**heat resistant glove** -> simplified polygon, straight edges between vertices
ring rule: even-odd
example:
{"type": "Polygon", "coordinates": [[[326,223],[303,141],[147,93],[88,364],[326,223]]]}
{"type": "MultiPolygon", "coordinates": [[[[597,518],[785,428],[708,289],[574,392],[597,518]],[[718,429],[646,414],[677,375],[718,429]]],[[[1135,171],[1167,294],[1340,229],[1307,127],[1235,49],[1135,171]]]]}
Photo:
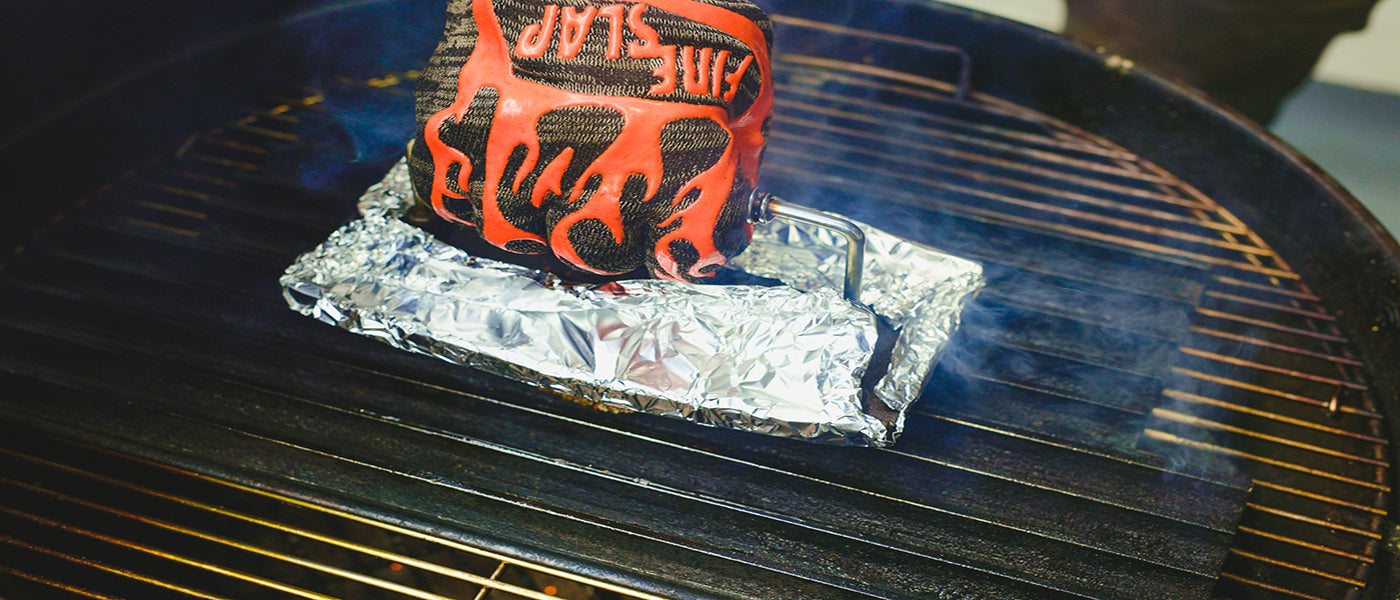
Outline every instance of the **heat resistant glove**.
{"type": "Polygon", "coordinates": [[[752,231],[746,218],[771,115],[771,24],[761,9],[746,0],[648,0],[644,2],[591,2],[584,0],[451,0],[445,33],[417,87],[418,132],[409,159],[416,194],[444,219],[473,227],[492,245],[520,254],[551,253],[578,269],[608,276],[646,267],[657,277],[693,281],[704,279],[747,245],[752,231]]]}

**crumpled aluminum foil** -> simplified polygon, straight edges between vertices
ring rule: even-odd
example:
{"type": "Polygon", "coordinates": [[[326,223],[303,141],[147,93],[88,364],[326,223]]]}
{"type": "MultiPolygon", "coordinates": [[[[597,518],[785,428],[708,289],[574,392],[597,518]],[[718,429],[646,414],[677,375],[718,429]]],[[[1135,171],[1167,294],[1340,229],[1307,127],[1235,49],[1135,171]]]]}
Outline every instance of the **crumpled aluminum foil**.
{"type": "Polygon", "coordinates": [[[513,378],[586,402],[690,420],[702,424],[814,441],[869,446],[890,445],[903,427],[903,411],[919,396],[939,354],[955,330],[964,301],[984,283],[980,266],[868,227],[863,300],[898,332],[886,374],[867,391],[861,380],[874,355],[879,331],[874,314],[843,299],[840,293],[844,262],[844,240],[826,230],[779,222],[758,226],[751,247],[733,262],[751,274],[781,280],[785,286],[698,285],[660,280],[629,280],[600,285],[570,284],[541,271],[470,255],[397,218],[413,204],[407,165],[402,161],[360,199],[361,218],[347,224],[291,265],[280,280],[289,305],[300,313],[401,348],[513,378]]]}

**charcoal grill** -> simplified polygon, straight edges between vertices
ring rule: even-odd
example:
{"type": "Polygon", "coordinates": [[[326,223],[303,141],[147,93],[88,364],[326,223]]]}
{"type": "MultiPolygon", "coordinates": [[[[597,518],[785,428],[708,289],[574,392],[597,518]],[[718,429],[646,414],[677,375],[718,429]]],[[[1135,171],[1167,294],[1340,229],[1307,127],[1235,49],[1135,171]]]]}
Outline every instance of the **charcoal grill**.
{"type": "Polygon", "coordinates": [[[893,450],[831,448],[592,409],[504,380],[394,351],[292,314],[277,295],[280,269],[353,214],[353,197],[386,169],[410,122],[413,69],[432,40],[370,61],[328,56],[311,77],[286,32],[312,30],[332,40],[394,21],[383,10],[439,15],[441,8],[370,1],[312,9],[227,37],[9,137],[3,150],[13,190],[0,285],[0,373],[7,391],[0,420],[0,595],[7,597],[598,598],[1387,598],[1398,593],[1391,481],[1400,353],[1400,248],[1334,183],[1259,129],[1112,56],[1101,56],[1041,32],[942,4],[776,2],[778,108],[763,186],[786,198],[845,213],[986,264],[989,283],[893,450]],[[209,92],[167,117],[171,90],[209,92]],[[78,142],[93,151],[84,170],[63,159],[78,142]],[[137,138],[114,122],[150,123],[137,138]]]}

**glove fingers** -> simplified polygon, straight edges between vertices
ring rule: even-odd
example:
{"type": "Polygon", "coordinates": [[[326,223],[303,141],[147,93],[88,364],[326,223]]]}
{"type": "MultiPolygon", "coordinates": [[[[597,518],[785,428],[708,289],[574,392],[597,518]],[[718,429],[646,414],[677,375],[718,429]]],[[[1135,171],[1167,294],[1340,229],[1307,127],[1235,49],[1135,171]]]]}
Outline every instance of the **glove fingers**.
{"type": "Polygon", "coordinates": [[[739,254],[747,241],[748,232],[744,217],[749,185],[736,176],[722,206],[697,207],[703,192],[692,185],[702,174],[717,169],[733,169],[733,161],[724,158],[732,153],[732,136],[726,128],[714,120],[702,118],[685,118],[668,123],[661,131],[661,146],[665,176],[656,198],[676,200],[659,201],[652,207],[653,225],[647,229],[648,243],[646,261],[649,271],[655,276],[674,279],[697,280],[713,269],[706,267],[696,268],[696,264],[713,262],[715,252],[725,257],[739,254]],[[697,219],[716,224],[714,229],[704,228],[696,234],[694,228],[685,228],[685,219],[697,219]],[[705,213],[718,211],[718,218],[705,213]],[[735,241],[736,234],[744,238],[735,241]]]}
{"type": "Polygon", "coordinates": [[[671,235],[680,223],[665,227],[651,227],[647,248],[646,267],[654,277],[697,281],[712,275],[721,265],[710,266],[706,256],[701,256],[700,247],[710,246],[726,258],[740,254],[747,246],[752,234],[752,227],[748,222],[748,205],[746,200],[751,189],[741,182],[736,181],[729,200],[723,207],[713,229],[704,240],[692,240],[686,237],[676,237],[671,235]],[[701,261],[706,261],[707,266],[696,267],[701,261]]]}
{"type": "Polygon", "coordinates": [[[412,178],[418,197],[442,205],[433,207],[441,214],[452,215],[459,222],[477,224],[482,222],[480,199],[485,177],[484,170],[470,167],[485,163],[486,139],[482,132],[488,130],[499,101],[499,92],[491,88],[483,88],[476,93],[462,118],[444,120],[437,133],[443,144],[458,154],[453,157],[435,157],[425,138],[426,130],[418,130],[410,162],[412,178]],[[433,195],[433,173],[440,166],[445,169],[442,179],[445,189],[442,194],[433,195]],[[464,182],[462,175],[464,168],[468,174],[464,182]]]}
{"type": "Polygon", "coordinates": [[[633,178],[605,184],[595,165],[601,155],[615,143],[625,124],[622,114],[613,109],[593,106],[565,107],[546,113],[537,124],[541,150],[541,160],[522,181],[522,189],[532,190],[529,207],[543,219],[542,229],[550,247],[561,260],[583,270],[600,274],[618,274],[640,267],[639,255],[640,242],[635,234],[641,226],[645,189],[644,180],[633,178]]]}
{"type": "Polygon", "coordinates": [[[547,210],[550,233],[550,245],[557,257],[583,270],[599,274],[614,275],[632,271],[640,267],[646,251],[647,238],[645,234],[653,221],[645,206],[646,179],[638,175],[632,175],[623,186],[620,201],[596,198],[602,180],[601,176],[594,176],[582,183],[581,197],[571,203],[565,196],[550,205],[547,210]]]}
{"type": "MultiPolygon", "coordinates": [[[[538,155],[532,157],[527,146],[517,146],[506,164],[495,198],[501,215],[508,223],[521,230],[542,237],[543,243],[532,240],[513,240],[502,245],[505,249],[522,253],[543,253],[556,244],[550,241],[559,219],[585,205],[576,189],[588,166],[615,141],[623,126],[622,115],[614,110],[598,107],[564,107],[544,114],[535,125],[539,143],[538,155]]],[[[588,259],[576,260],[562,256],[568,262],[590,271],[604,271],[588,259]]]]}

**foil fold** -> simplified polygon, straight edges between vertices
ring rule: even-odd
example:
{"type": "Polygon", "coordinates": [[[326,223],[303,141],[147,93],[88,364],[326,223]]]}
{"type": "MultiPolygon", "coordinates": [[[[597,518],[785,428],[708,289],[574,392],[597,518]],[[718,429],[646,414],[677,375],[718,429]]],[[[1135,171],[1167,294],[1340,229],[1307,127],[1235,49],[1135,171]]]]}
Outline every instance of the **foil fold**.
{"type": "Polygon", "coordinates": [[[399,219],[413,203],[407,167],[402,161],[360,199],[361,215],[290,265],[280,280],[289,306],[303,314],[396,347],[505,376],[585,402],[694,421],[701,424],[821,442],[870,446],[890,445],[903,427],[903,412],[920,395],[937,358],[955,330],[964,301],[982,286],[981,266],[865,226],[867,249],[862,297],[870,308],[853,305],[841,297],[845,240],[820,228],[776,222],[756,227],[753,243],[733,263],[753,275],[781,280],[782,286],[699,285],[659,280],[628,280],[599,285],[573,284],[529,268],[473,256],[399,219]],[[872,386],[861,383],[873,360],[887,360],[889,368],[872,386]],[[876,353],[881,331],[895,339],[890,351],[876,353]]]}

